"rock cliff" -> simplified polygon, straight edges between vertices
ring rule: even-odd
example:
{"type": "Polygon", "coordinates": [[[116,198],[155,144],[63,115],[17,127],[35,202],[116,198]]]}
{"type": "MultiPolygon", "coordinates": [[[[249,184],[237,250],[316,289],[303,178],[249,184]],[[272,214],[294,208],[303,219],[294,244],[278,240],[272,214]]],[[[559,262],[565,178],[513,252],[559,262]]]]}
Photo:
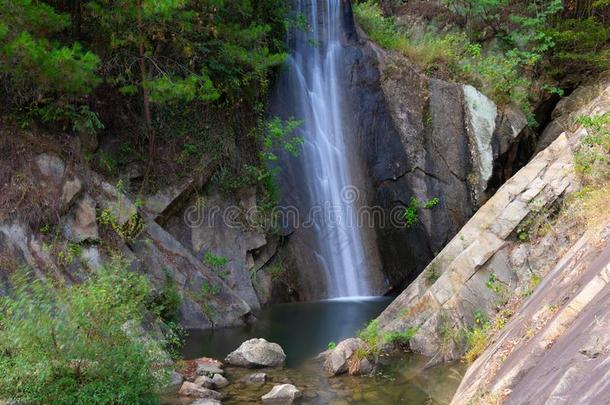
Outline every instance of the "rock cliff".
{"type": "Polygon", "coordinates": [[[378,244],[381,254],[384,271],[392,285],[398,285],[414,278],[447,243],[505,179],[501,166],[509,153],[513,153],[528,133],[527,120],[523,113],[514,105],[499,107],[473,87],[432,78],[420,71],[402,55],[384,50],[367,39],[365,34],[353,24],[351,13],[346,15],[346,45],[350,50],[346,68],[354,123],[353,128],[358,148],[366,169],[370,198],[367,204],[383,207],[387,219],[401,213],[400,209],[408,207],[413,197],[423,202],[439,197],[439,204],[432,209],[420,210],[417,224],[407,228],[403,223],[385,224],[377,229],[378,244]]]}
{"type": "MultiPolygon", "coordinates": [[[[574,171],[574,154],[587,130],[574,120],[555,140],[509,180],[487,201],[416,279],[378,318],[381,332],[403,332],[411,328],[416,331],[410,342],[411,350],[433,357],[431,363],[457,359],[463,356],[466,349],[465,334],[474,324],[477,317],[493,318],[497,310],[514,297],[527,297],[538,279],[548,273],[537,293],[528,299],[522,310],[518,311],[511,322],[522,327],[529,322],[530,315],[543,316],[544,304],[555,305],[554,313],[545,315],[551,329],[540,336],[540,356],[544,356],[544,348],[559,338],[570,341],[566,330],[586,304],[603,298],[607,291],[607,256],[604,251],[607,240],[605,233],[582,236],[585,227],[567,221],[556,225],[552,230],[530,242],[528,231],[542,218],[548,218],[556,213],[558,205],[566,196],[580,188],[580,182],[574,171]],[[590,255],[591,266],[586,266],[587,261],[580,262],[584,254],[590,255]]],[[[474,375],[489,377],[489,367],[501,367],[507,379],[494,385],[493,392],[518,384],[527,371],[541,359],[519,357],[524,363],[516,365],[519,360],[507,361],[506,366],[492,365],[490,353],[475,364],[475,371],[470,371],[463,384],[464,398],[473,395],[474,375]]],[[[571,100],[580,107],[570,111],[574,116],[599,116],[610,110],[610,83],[606,75],[594,86],[598,92],[586,102],[577,102],[578,92],[571,100]]],[[[501,363],[511,356],[506,347],[515,344],[516,325],[507,329],[492,350],[501,363]]],[[[587,322],[588,316],[578,316],[577,322],[587,322]]],[[[557,370],[555,381],[559,384],[562,377],[557,370]]],[[[594,305],[587,310],[596,312],[594,305]]],[[[535,372],[544,372],[542,367],[535,372]]]]}
{"type": "Polygon", "coordinates": [[[11,167],[4,172],[3,185],[4,194],[0,222],[0,295],[11,289],[11,275],[21,268],[28,268],[35,276],[75,283],[86,279],[88,274],[108,262],[116,255],[122,256],[133,270],[146,274],[161,295],[166,290],[176,291],[179,296],[178,318],[185,328],[207,328],[240,325],[250,318],[251,311],[269,299],[270,289],[262,290],[253,280],[269,276],[255,273],[275,254],[276,242],[269,244],[263,232],[244,226],[242,221],[225,219],[226,210],[236,217],[256,206],[255,192],[249,189],[228,197],[211,186],[210,178],[218,166],[206,159],[182,182],[136,200],[128,194],[120,180],[115,186],[90,168],[86,162],[70,156],[68,152],[73,152],[69,145],[63,150],[54,137],[40,135],[3,133],[3,159],[12,157],[15,161],[2,160],[2,167],[11,167]],[[215,216],[208,213],[205,207],[216,207],[215,216]]]}

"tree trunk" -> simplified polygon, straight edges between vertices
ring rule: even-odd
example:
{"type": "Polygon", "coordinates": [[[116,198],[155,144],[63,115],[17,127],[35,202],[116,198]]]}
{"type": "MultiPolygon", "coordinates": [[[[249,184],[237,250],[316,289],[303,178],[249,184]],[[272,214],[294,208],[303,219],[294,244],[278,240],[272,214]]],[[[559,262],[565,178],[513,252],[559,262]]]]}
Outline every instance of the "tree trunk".
{"type": "Polygon", "coordinates": [[[144,33],[144,29],[142,19],[142,1],[138,0],[137,25],[138,33],[140,36],[140,40],[138,45],[139,53],[139,66],[141,78],[141,83],[143,98],[143,110],[146,127],[146,133],[149,145],[149,160],[148,164],[150,164],[154,155],[154,132],[152,126],[152,119],[150,105],[150,100],[149,91],[145,84],[147,77],[147,73],[145,59],[145,51],[143,39],[144,33]]]}

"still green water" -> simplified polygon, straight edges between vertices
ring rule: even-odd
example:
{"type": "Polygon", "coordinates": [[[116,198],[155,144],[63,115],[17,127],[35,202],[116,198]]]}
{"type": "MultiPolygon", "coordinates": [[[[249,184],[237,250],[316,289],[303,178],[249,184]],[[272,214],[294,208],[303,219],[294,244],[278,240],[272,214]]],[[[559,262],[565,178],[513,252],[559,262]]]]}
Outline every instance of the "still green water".
{"type": "Polygon", "coordinates": [[[281,345],[287,356],[287,367],[282,369],[269,369],[255,370],[227,367],[225,375],[232,383],[222,391],[228,395],[222,404],[239,404],[260,403],[260,397],[271,390],[275,383],[289,382],[297,386],[303,393],[302,404],[448,404],[465,371],[464,365],[458,363],[426,368],[429,359],[409,353],[402,353],[389,357],[381,357],[379,366],[372,376],[358,377],[342,376],[329,378],[311,359],[327,348],[329,342],[336,342],[354,335],[372,319],[379,315],[391,300],[386,298],[331,300],[316,302],[281,304],[270,306],[257,313],[258,321],[248,326],[210,331],[190,331],[182,351],[184,358],[194,358],[203,356],[222,359],[247,339],[261,337],[281,345]],[[264,385],[245,384],[242,379],[255,372],[266,372],[268,379],[264,385]]]}

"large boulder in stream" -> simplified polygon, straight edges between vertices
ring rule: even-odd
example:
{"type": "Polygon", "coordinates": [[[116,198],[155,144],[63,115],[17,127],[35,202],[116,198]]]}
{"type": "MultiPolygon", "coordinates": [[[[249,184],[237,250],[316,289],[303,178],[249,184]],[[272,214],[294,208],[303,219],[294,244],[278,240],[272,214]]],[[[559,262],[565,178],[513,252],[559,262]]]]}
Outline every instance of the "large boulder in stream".
{"type": "Polygon", "coordinates": [[[230,365],[250,368],[271,367],[276,367],[283,366],[286,358],[286,356],[281,346],[276,343],[269,342],[262,338],[259,339],[255,338],[242,343],[239,348],[228,355],[225,360],[230,365]]]}

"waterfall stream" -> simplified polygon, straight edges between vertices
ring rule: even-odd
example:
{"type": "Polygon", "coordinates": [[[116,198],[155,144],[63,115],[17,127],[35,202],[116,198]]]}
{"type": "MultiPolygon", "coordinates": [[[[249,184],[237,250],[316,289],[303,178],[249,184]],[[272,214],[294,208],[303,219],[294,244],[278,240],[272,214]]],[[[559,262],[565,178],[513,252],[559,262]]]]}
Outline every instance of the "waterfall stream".
{"type": "Polygon", "coordinates": [[[292,52],[286,63],[287,70],[275,96],[275,104],[282,103],[283,115],[291,115],[302,121],[298,133],[305,139],[302,151],[297,159],[283,159],[282,170],[287,172],[292,184],[297,183],[300,215],[312,220],[311,235],[308,241],[308,248],[314,250],[314,260],[326,282],[325,288],[326,298],[363,296],[373,294],[367,275],[367,263],[361,230],[358,225],[357,198],[360,192],[354,185],[353,161],[344,120],[349,116],[344,107],[344,90],[342,84],[342,67],[344,49],[340,41],[342,33],[342,9],[347,3],[341,0],[300,0],[296,2],[297,17],[308,22],[307,28],[295,28],[292,40],[292,52]]]}

